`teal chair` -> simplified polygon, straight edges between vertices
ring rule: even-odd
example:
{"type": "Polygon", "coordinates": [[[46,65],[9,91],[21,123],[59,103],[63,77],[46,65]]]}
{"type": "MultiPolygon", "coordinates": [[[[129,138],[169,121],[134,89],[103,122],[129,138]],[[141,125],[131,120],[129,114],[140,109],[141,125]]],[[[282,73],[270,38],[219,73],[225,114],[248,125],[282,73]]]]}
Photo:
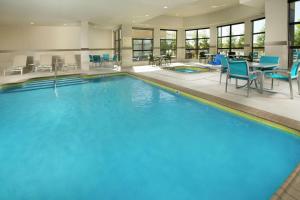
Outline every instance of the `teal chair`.
{"type": "Polygon", "coordinates": [[[102,63],[102,59],[100,55],[94,55],[92,56],[93,58],[93,62],[95,65],[95,67],[98,63],[99,65],[99,67],[102,63]]]}
{"type": "Polygon", "coordinates": [[[221,64],[220,75],[220,79],[219,83],[221,84],[222,76],[222,74],[227,73],[229,65],[229,61],[227,56],[226,58],[223,54],[221,57],[221,64]]]}
{"type": "Polygon", "coordinates": [[[257,71],[249,71],[249,67],[247,61],[231,61],[233,62],[229,62],[229,65],[227,73],[226,81],[225,92],[227,92],[228,88],[228,79],[234,78],[235,80],[236,78],[236,88],[238,88],[237,80],[242,80],[247,81],[247,97],[249,96],[250,88],[250,84],[253,80],[255,82],[256,88],[257,86],[256,80],[260,77],[259,74],[261,72],[257,71]]]}
{"type": "Polygon", "coordinates": [[[280,58],[277,56],[261,56],[259,63],[264,64],[273,64],[275,65],[271,67],[267,70],[269,70],[273,69],[278,68],[279,62],[280,62],[280,58]]]}
{"type": "Polygon", "coordinates": [[[109,62],[110,61],[110,57],[109,54],[105,53],[106,54],[103,54],[102,58],[104,62],[109,62]]]}
{"type": "Polygon", "coordinates": [[[296,62],[294,63],[293,64],[291,70],[278,69],[267,71],[265,71],[265,76],[272,79],[271,85],[271,89],[273,90],[274,84],[274,79],[286,81],[290,82],[289,83],[290,91],[290,95],[291,99],[293,99],[293,95],[292,80],[293,80],[297,79],[298,87],[298,92],[300,95],[300,78],[299,74],[300,66],[299,68],[300,62],[296,62]]]}

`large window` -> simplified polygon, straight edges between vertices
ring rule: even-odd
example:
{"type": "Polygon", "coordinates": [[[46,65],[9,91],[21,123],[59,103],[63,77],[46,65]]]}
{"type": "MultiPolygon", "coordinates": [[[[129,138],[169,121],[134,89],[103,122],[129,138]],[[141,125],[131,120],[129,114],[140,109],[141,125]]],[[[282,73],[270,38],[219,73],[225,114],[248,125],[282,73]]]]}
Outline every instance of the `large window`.
{"type": "Polygon", "coordinates": [[[298,59],[298,55],[300,51],[300,0],[293,0],[295,1],[290,0],[289,3],[289,48],[290,46],[289,53],[289,66],[291,66],[292,62],[296,61],[298,59]]]}
{"type": "Polygon", "coordinates": [[[238,24],[234,24],[222,26],[218,27],[218,52],[225,54],[227,54],[230,52],[234,52],[238,55],[243,55],[244,53],[244,39],[245,27],[244,23],[240,23],[238,24]]]}
{"type": "Polygon", "coordinates": [[[204,29],[186,30],[186,59],[197,59],[200,53],[201,52],[209,53],[210,35],[210,31],[209,27],[204,29]]]}
{"type": "Polygon", "coordinates": [[[114,54],[117,55],[118,60],[120,61],[121,59],[121,29],[117,29],[119,30],[115,30],[114,33],[114,54]]]}
{"type": "Polygon", "coordinates": [[[153,29],[149,29],[133,28],[133,37],[132,41],[133,51],[133,60],[136,61],[141,61],[148,60],[149,56],[152,55],[153,55],[153,29]]]}
{"type": "Polygon", "coordinates": [[[175,57],[177,57],[177,31],[175,30],[160,30],[160,54],[163,55],[169,55],[175,57]]]}
{"type": "Polygon", "coordinates": [[[252,31],[253,29],[252,38],[252,48],[253,56],[254,58],[258,57],[257,58],[264,54],[265,38],[265,19],[263,18],[264,19],[260,19],[254,20],[252,22],[252,31]]]}

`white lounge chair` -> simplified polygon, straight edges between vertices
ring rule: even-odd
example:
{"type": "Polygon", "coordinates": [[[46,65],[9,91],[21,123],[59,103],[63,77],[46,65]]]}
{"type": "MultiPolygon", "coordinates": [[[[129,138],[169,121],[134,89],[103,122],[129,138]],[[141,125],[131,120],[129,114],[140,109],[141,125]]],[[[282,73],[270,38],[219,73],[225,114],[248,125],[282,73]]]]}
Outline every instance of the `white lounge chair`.
{"type": "Polygon", "coordinates": [[[78,67],[76,60],[75,55],[66,55],[64,58],[64,64],[62,70],[63,68],[63,71],[67,70],[72,69],[76,70],[78,67]]]}
{"type": "Polygon", "coordinates": [[[26,66],[27,60],[27,56],[23,55],[18,55],[14,57],[13,61],[13,65],[9,68],[5,70],[4,71],[4,75],[5,77],[8,72],[18,72],[22,75],[23,75],[23,71],[26,66]]]}
{"type": "Polygon", "coordinates": [[[52,56],[50,55],[41,55],[40,57],[40,61],[38,66],[35,67],[35,72],[40,71],[48,71],[52,72],[52,56]]]}

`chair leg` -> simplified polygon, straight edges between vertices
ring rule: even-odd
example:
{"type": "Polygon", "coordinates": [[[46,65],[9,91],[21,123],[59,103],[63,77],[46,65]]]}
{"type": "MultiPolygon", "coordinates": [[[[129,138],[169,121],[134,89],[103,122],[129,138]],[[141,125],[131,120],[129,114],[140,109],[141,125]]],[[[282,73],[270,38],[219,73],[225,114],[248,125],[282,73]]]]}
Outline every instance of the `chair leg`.
{"type": "Polygon", "coordinates": [[[249,97],[250,89],[250,80],[248,78],[247,83],[247,97],[249,97]]]}
{"type": "Polygon", "coordinates": [[[228,73],[226,76],[226,80],[225,91],[227,94],[228,84],[228,77],[229,79],[228,75],[228,73]]]}
{"type": "Polygon", "coordinates": [[[297,78],[298,86],[298,93],[300,96],[300,79],[299,74],[297,78]]]}
{"type": "Polygon", "coordinates": [[[221,84],[222,76],[222,71],[221,69],[220,76],[219,84],[221,84]]]}
{"type": "Polygon", "coordinates": [[[271,82],[271,90],[273,90],[274,86],[274,79],[272,77],[271,82]]]}
{"type": "Polygon", "coordinates": [[[292,81],[291,77],[289,77],[289,81],[290,91],[290,98],[293,99],[293,94],[292,81]]]}
{"type": "Polygon", "coordinates": [[[236,79],[236,90],[238,87],[238,79],[236,79]]]}
{"type": "Polygon", "coordinates": [[[257,81],[256,79],[254,80],[256,89],[258,88],[257,81]]]}

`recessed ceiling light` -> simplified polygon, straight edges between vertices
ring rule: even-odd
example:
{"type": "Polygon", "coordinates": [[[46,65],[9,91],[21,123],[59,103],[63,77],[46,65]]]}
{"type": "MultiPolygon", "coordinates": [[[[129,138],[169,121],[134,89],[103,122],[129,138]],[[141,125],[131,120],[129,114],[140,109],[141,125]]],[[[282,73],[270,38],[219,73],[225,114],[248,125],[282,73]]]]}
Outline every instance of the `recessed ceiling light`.
{"type": "Polygon", "coordinates": [[[167,6],[162,7],[165,9],[166,9],[169,7],[167,6]]]}
{"type": "Polygon", "coordinates": [[[64,24],[65,27],[67,24],[64,24]]]}
{"type": "Polygon", "coordinates": [[[31,25],[34,25],[34,22],[30,22],[31,25]]]}
{"type": "Polygon", "coordinates": [[[149,14],[144,15],[147,17],[149,17],[149,14]]]}

